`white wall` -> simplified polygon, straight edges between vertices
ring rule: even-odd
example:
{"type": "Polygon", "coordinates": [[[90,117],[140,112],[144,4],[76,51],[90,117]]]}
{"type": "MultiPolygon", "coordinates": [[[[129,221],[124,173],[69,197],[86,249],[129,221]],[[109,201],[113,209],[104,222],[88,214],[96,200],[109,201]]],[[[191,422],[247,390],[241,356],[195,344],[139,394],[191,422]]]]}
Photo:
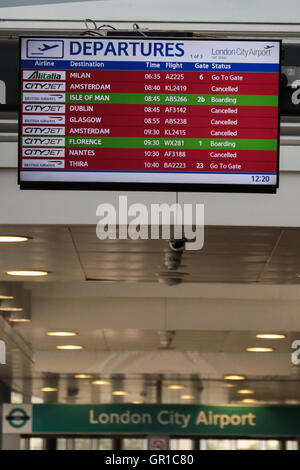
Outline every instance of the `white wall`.
{"type": "Polygon", "coordinates": [[[299,303],[300,299],[299,286],[216,284],[183,284],[173,289],[165,286],[144,283],[137,290],[135,284],[121,283],[79,282],[75,283],[63,283],[28,284],[33,293],[33,302],[32,323],[25,328],[54,328],[63,330],[70,328],[70,317],[72,321],[72,328],[84,328],[91,323],[94,328],[127,328],[148,329],[232,331],[280,331],[293,332],[300,331],[299,303]]]}
{"type": "MultiPolygon", "coordinates": [[[[123,192],[95,191],[40,191],[20,190],[17,184],[17,173],[15,169],[1,169],[0,174],[0,224],[87,224],[96,225],[99,219],[96,215],[96,209],[99,204],[105,202],[113,203],[117,206],[119,194],[128,194],[128,204],[139,202],[146,204],[167,202],[171,204],[176,201],[176,193],[123,192]]],[[[300,219],[299,203],[300,197],[300,172],[282,172],[280,176],[280,187],[277,194],[241,194],[207,193],[179,193],[179,203],[195,202],[204,204],[205,210],[205,225],[260,226],[300,227],[300,219]]]]}
{"type": "MultiPolygon", "coordinates": [[[[97,0],[62,4],[6,8],[1,8],[1,18],[7,18],[32,19],[36,18],[82,19],[86,18],[134,21],[138,20],[145,21],[210,21],[214,22],[223,21],[237,21],[248,22],[257,21],[262,23],[267,22],[297,22],[299,17],[300,5],[298,0],[288,0],[284,2],[277,0],[254,0],[250,1],[239,0],[187,0],[97,0]]],[[[0,2],[2,5],[9,2],[0,2]]]]}

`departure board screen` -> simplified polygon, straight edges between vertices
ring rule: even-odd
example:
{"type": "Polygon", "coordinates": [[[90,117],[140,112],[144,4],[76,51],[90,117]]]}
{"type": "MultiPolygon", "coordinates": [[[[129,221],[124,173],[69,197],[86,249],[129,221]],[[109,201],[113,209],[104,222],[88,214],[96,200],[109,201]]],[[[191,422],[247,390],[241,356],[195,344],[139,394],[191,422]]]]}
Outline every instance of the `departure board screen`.
{"type": "Polygon", "coordinates": [[[98,189],[210,191],[244,191],[275,192],[278,186],[279,110],[280,41],[226,40],[138,37],[79,37],[24,37],[20,39],[20,98],[19,181],[21,188],[98,189]]]}

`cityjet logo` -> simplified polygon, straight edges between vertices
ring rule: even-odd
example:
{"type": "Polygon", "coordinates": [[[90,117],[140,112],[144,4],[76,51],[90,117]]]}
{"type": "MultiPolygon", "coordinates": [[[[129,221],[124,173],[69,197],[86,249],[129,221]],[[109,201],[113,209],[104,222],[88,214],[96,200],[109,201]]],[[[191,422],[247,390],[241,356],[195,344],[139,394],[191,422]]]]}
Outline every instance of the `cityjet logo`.
{"type": "Polygon", "coordinates": [[[32,135],[64,135],[65,133],[65,127],[61,126],[59,126],[55,127],[55,126],[50,127],[42,126],[44,127],[27,126],[23,126],[23,134],[32,135]]]}
{"type": "Polygon", "coordinates": [[[43,148],[45,149],[37,148],[23,148],[22,151],[22,156],[25,157],[55,157],[55,158],[59,157],[64,158],[65,154],[65,149],[61,149],[43,148]]]}
{"type": "Polygon", "coordinates": [[[65,105],[53,104],[23,104],[23,112],[40,113],[65,113],[65,105]]]}
{"type": "Polygon", "coordinates": [[[65,83],[59,82],[45,82],[33,81],[23,82],[23,90],[31,90],[52,91],[65,91],[65,83]]]}
{"type": "Polygon", "coordinates": [[[97,236],[100,240],[111,239],[130,239],[134,240],[141,239],[161,239],[169,240],[173,238],[177,240],[186,239],[185,250],[198,250],[202,249],[204,241],[204,204],[185,204],[181,205],[177,203],[170,205],[166,203],[158,204],[150,204],[149,208],[145,204],[139,203],[128,205],[127,196],[120,196],[117,208],[113,204],[103,203],[97,207],[96,214],[100,219],[97,224],[96,231],[97,236]],[[173,227],[173,235],[170,234],[173,227]]]}
{"type": "Polygon", "coordinates": [[[65,138],[55,137],[23,137],[22,142],[23,140],[23,145],[34,146],[51,146],[64,147],[65,145],[65,138]]]}

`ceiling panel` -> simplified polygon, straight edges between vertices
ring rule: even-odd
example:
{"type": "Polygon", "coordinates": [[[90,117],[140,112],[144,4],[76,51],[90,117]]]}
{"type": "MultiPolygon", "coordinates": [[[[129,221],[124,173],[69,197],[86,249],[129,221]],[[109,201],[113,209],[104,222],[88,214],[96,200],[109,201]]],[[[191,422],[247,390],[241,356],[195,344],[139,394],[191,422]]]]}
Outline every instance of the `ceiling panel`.
{"type": "MultiPolygon", "coordinates": [[[[90,279],[117,280],[136,282],[150,281],[157,284],[159,272],[177,275],[177,271],[168,271],[164,263],[164,255],[169,243],[164,240],[98,240],[95,234],[95,226],[29,226],[0,226],[0,234],[26,235],[31,238],[29,242],[22,244],[0,244],[0,280],[8,280],[4,272],[9,269],[44,269],[50,272],[50,276],[42,281],[72,281],[90,279]]],[[[190,369],[196,376],[196,400],[201,400],[198,383],[204,384],[204,390],[209,388],[213,397],[214,391],[223,387],[222,372],[225,368],[233,370],[241,363],[246,365],[252,372],[242,386],[253,387],[259,400],[300,400],[300,372],[290,364],[291,341],[300,337],[300,333],[295,332],[282,341],[259,340],[255,338],[255,331],[217,331],[177,330],[174,336],[170,351],[177,353],[181,360],[177,365],[173,355],[165,364],[174,375],[170,375],[168,380],[185,380],[186,390],[195,390],[195,384],[181,364],[189,364],[190,369]],[[263,355],[245,352],[246,346],[273,346],[276,352],[263,355]],[[203,380],[202,371],[212,372],[220,381],[203,380]],[[267,376],[285,370],[279,377],[267,376]]],[[[184,252],[178,270],[185,282],[222,283],[298,284],[300,271],[300,229],[249,227],[206,227],[204,250],[184,252]]],[[[162,354],[159,331],[143,329],[94,328],[89,322],[89,312],[86,312],[86,328],[80,328],[71,343],[84,345],[85,357],[79,353],[68,357],[56,351],[56,345],[70,343],[70,339],[48,337],[46,328],[35,328],[33,324],[14,327],[14,334],[23,338],[32,350],[55,356],[53,363],[65,372],[56,376],[59,384],[59,401],[75,400],[79,402],[111,400],[111,388],[100,390],[91,385],[91,381],[78,383],[79,392],[72,398],[69,392],[75,382],[68,369],[71,362],[83,372],[93,367],[89,359],[93,357],[95,368],[99,367],[100,357],[107,357],[111,362],[111,367],[130,369],[132,357],[136,362],[136,370],[145,372],[144,362],[147,355],[149,370],[137,379],[126,375],[120,379],[119,384],[130,389],[129,399],[155,400],[155,387],[146,383],[151,377],[149,372],[160,368],[162,354]],[[145,393],[147,386],[153,391],[145,393]]],[[[40,387],[52,376],[45,366],[43,373],[33,370],[30,354],[25,361],[18,349],[11,342],[8,354],[9,364],[0,368],[0,378],[13,382],[18,391],[26,388],[26,380],[32,377],[35,394],[41,396],[40,387]]],[[[165,388],[165,400],[172,402],[181,398],[165,388]]],[[[229,391],[231,402],[238,399],[235,387],[229,391]]],[[[109,371],[110,362],[105,363],[105,370],[109,371]]],[[[67,318],[72,329],[71,317],[67,318]]]]}
{"type": "Polygon", "coordinates": [[[9,270],[45,270],[49,272],[49,277],[36,279],[41,281],[62,280],[84,280],[84,274],[82,270],[70,232],[69,227],[51,226],[0,226],[0,235],[20,235],[29,237],[29,241],[22,243],[0,243],[0,280],[10,281],[15,280],[4,274],[9,270]]]}
{"type": "MultiPolygon", "coordinates": [[[[295,274],[297,270],[297,263],[295,259],[289,263],[285,260],[278,258],[280,254],[285,252],[285,246],[289,247],[291,254],[300,253],[297,243],[297,238],[300,234],[300,230],[292,229],[253,227],[206,227],[205,232],[205,241],[203,249],[199,251],[185,251],[178,271],[186,273],[183,277],[184,282],[233,282],[254,283],[259,282],[274,283],[278,282],[295,284],[299,282],[295,274]]],[[[87,227],[83,232],[79,226],[71,229],[85,275],[89,279],[151,282],[156,282],[160,272],[169,272],[164,263],[164,254],[168,249],[168,243],[163,240],[115,240],[97,241],[94,228],[89,232],[87,227]]]]}
{"type": "MultiPolygon", "coordinates": [[[[43,328],[37,328],[29,323],[25,324],[20,324],[14,328],[18,333],[22,335],[34,350],[43,350],[54,351],[57,344],[78,344],[83,345],[86,351],[155,351],[161,348],[159,331],[152,329],[142,329],[128,328],[122,329],[114,328],[94,329],[91,324],[89,327],[77,329],[78,335],[70,338],[51,337],[47,336],[47,330],[43,328]]],[[[173,335],[171,348],[180,351],[188,351],[224,353],[244,353],[247,347],[257,347],[261,346],[274,348],[276,352],[290,354],[292,340],[300,338],[300,332],[295,332],[287,334],[285,339],[276,340],[264,339],[256,339],[256,331],[232,331],[176,330],[173,335]]],[[[264,357],[262,356],[254,353],[254,357],[264,357]]]]}
{"type": "Polygon", "coordinates": [[[96,226],[27,226],[0,226],[0,234],[25,235],[31,237],[29,242],[22,244],[0,244],[0,280],[11,280],[5,275],[5,271],[11,269],[42,269],[50,272],[49,276],[40,280],[44,281],[67,280],[104,280],[144,282],[157,282],[159,273],[164,272],[174,277],[180,272],[185,282],[234,283],[298,284],[300,281],[297,275],[300,271],[300,229],[271,227],[206,227],[204,249],[197,251],[184,251],[178,271],[170,271],[164,264],[165,251],[170,251],[168,241],[164,240],[99,240],[96,235],[96,226]]]}

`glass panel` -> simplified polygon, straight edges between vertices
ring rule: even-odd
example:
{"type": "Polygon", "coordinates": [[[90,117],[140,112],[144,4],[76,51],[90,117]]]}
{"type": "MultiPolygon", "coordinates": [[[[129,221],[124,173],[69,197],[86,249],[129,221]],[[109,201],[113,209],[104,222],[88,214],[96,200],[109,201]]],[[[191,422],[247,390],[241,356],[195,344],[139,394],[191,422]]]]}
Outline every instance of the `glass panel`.
{"type": "Polygon", "coordinates": [[[20,393],[12,391],[11,394],[11,403],[14,403],[19,404],[23,403],[23,395],[20,393]]]}
{"type": "Polygon", "coordinates": [[[298,450],[298,442],[296,441],[286,441],[286,449],[289,450],[298,450]]]}
{"type": "Polygon", "coordinates": [[[236,442],[237,446],[236,449],[239,450],[261,450],[263,447],[264,449],[263,442],[258,440],[242,439],[238,439],[236,442]]]}
{"type": "Polygon", "coordinates": [[[20,450],[28,450],[29,448],[29,439],[27,438],[21,438],[20,441],[20,450]]]}
{"type": "Polygon", "coordinates": [[[200,443],[201,449],[202,450],[234,450],[235,448],[235,442],[234,440],[216,439],[201,439],[200,443]]]}
{"type": "Polygon", "coordinates": [[[40,438],[30,438],[29,441],[29,449],[32,450],[44,450],[44,439],[40,438]]]}
{"type": "Polygon", "coordinates": [[[279,441],[275,440],[267,440],[266,443],[266,450],[280,450],[280,445],[279,441]]]}
{"type": "Polygon", "coordinates": [[[34,403],[39,404],[44,403],[44,402],[43,398],[34,396],[32,396],[31,399],[31,403],[36,404],[34,403]]]}
{"type": "Polygon", "coordinates": [[[76,438],[74,439],[75,443],[75,450],[90,450],[90,439],[78,438],[76,438]]]}
{"type": "Polygon", "coordinates": [[[111,450],[112,448],[112,439],[104,438],[103,439],[99,439],[98,446],[98,450],[111,450]]]}
{"type": "Polygon", "coordinates": [[[136,438],[128,439],[127,438],[122,440],[122,449],[125,450],[147,450],[147,439],[140,439],[136,438]]]}
{"type": "Polygon", "coordinates": [[[170,450],[192,450],[193,448],[193,441],[190,439],[171,439],[170,442],[170,450]]]}
{"type": "Polygon", "coordinates": [[[66,439],[62,438],[58,438],[57,441],[57,450],[66,450],[67,446],[66,439]]]}

